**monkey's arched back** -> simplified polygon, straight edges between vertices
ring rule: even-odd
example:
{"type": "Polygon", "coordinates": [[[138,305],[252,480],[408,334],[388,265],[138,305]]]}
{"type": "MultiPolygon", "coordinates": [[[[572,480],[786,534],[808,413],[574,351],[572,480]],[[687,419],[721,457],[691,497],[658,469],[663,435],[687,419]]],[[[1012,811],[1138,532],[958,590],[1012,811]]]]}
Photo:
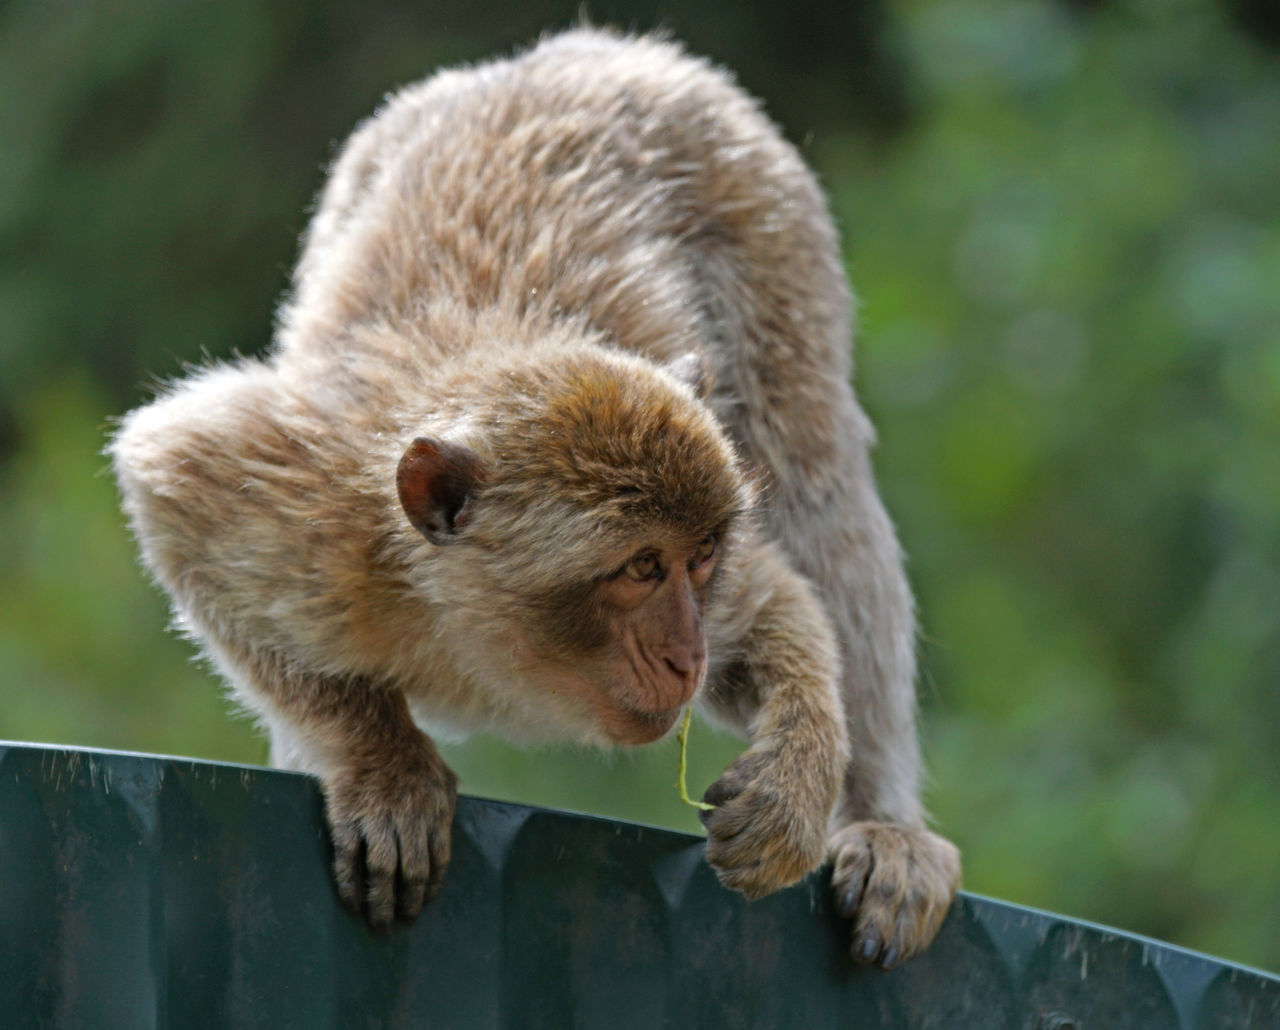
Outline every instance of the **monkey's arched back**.
{"type": "Polygon", "coordinates": [[[708,350],[717,376],[713,402],[733,435],[792,492],[802,486],[790,473],[799,464],[806,477],[849,442],[832,434],[865,434],[864,423],[852,412],[830,413],[832,406],[848,408],[851,337],[850,299],[825,201],[801,158],[728,75],[668,43],[583,30],[555,37],[528,52],[472,71],[449,71],[403,91],[357,131],[337,160],[306,241],[280,338],[281,351],[326,352],[361,321],[411,322],[425,305],[444,300],[514,308],[527,317],[575,317],[615,345],[664,362],[693,347],[708,350]]]}

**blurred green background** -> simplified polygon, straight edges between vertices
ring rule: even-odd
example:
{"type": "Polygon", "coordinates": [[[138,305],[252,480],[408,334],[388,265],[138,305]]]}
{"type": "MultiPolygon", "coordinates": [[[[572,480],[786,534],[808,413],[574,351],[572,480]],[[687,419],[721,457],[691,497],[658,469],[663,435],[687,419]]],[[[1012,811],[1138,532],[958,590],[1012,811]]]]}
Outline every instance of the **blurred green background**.
{"type": "MultiPolygon", "coordinates": [[[[882,434],[877,468],[907,549],[922,611],[922,718],[936,824],[965,850],[967,888],[1120,926],[1271,969],[1280,969],[1280,40],[1275,3],[1195,0],[874,0],[796,8],[763,0],[594,3],[593,18],[639,29],[665,25],[696,50],[734,68],[819,169],[840,222],[861,308],[858,387],[882,434]]],[[[0,4],[0,738],[264,761],[267,748],[183,641],[166,632],[166,605],[141,575],[101,453],[109,422],[191,361],[262,348],[310,205],[335,144],[393,88],[442,63],[477,59],[573,21],[579,2],[470,3],[97,0],[0,4]]],[[[670,741],[641,754],[518,753],[484,740],[448,749],[467,791],[696,829],[673,788],[677,755],[670,741]]],[[[702,791],[738,747],[697,727],[691,743],[691,788],[702,791]]]]}

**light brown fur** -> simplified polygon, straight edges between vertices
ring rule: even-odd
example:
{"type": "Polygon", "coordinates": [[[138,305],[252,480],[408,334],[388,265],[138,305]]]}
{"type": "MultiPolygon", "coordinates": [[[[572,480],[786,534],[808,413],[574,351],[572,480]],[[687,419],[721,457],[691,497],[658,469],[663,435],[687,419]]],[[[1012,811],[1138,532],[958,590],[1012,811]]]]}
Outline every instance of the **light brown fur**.
{"type": "Polygon", "coordinates": [[[272,731],[274,761],[320,775],[334,829],[340,887],[377,922],[415,913],[446,865],[455,783],[421,727],[488,728],[515,739],[566,738],[592,743],[645,738],[620,712],[654,692],[616,684],[617,653],[576,648],[559,610],[605,626],[592,586],[642,544],[684,555],[718,518],[724,537],[709,583],[684,589],[697,610],[682,616],[707,641],[701,709],[749,739],[749,749],[709,791],[708,856],[726,883],[754,897],[794,882],[832,853],[837,905],[855,919],[854,958],[889,966],[929,943],[960,881],[957,851],[923,826],[914,722],[914,631],[911,601],[895,536],[875,490],[868,454],[874,433],[850,391],[851,303],[825,201],[801,159],[728,77],[663,42],[582,30],[551,38],[515,59],[439,74],[398,94],[348,142],[320,199],[269,356],[199,371],[126,419],[111,446],[121,489],[147,564],[173,599],[178,618],[272,731]],[[396,494],[396,465],[415,436],[463,448],[483,470],[455,544],[433,545],[411,526],[396,494]],[[350,882],[363,859],[369,885],[350,882]]]}

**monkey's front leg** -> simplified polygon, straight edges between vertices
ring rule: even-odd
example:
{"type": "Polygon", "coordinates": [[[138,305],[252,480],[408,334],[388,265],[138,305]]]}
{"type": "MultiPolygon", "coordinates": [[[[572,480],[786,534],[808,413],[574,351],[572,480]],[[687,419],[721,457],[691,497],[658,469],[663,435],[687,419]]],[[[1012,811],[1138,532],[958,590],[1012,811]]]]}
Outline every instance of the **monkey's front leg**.
{"type": "Polygon", "coordinates": [[[334,871],[338,893],[346,905],[383,931],[397,919],[413,919],[436,892],[450,860],[452,823],[457,799],[457,781],[428,736],[414,725],[401,692],[357,676],[347,679],[280,673],[255,662],[251,700],[273,727],[272,761],[319,776],[334,847],[334,871]]]}
{"type": "Polygon", "coordinates": [[[837,668],[834,638],[826,618],[806,583],[768,548],[753,558],[754,581],[748,591],[764,599],[739,646],[740,658],[708,688],[706,701],[714,713],[747,731],[751,745],[706,792],[703,799],[716,807],[701,816],[708,835],[707,856],[723,883],[753,899],[795,883],[825,860],[829,817],[835,803],[849,752],[844,715],[836,684],[837,668]]]}
{"type": "MultiPolygon", "coordinates": [[[[375,929],[388,929],[394,919],[411,920],[436,893],[450,861],[452,824],[457,798],[457,777],[442,759],[432,741],[409,722],[406,710],[402,721],[398,716],[378,732],[365,734],[322,781],[334,846],[334,871],[338,892],[347,906],[357,913],[363,912],[375,929]]],[[[403,710],[403,698],[387,696],[382,700],[403,710]]]]}

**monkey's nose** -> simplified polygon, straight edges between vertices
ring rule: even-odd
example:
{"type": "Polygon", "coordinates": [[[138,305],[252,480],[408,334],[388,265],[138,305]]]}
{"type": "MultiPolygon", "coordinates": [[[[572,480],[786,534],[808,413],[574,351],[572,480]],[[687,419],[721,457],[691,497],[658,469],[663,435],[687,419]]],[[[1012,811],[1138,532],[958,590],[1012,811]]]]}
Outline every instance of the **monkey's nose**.
{"type": "Polygon", "coordinates": [[[703,655],[701,651],[693,648],[672,648],[665,654],[665,662],[672,672],[682,679],[688,679],[696,676],[703,663],[703,655]]]}

